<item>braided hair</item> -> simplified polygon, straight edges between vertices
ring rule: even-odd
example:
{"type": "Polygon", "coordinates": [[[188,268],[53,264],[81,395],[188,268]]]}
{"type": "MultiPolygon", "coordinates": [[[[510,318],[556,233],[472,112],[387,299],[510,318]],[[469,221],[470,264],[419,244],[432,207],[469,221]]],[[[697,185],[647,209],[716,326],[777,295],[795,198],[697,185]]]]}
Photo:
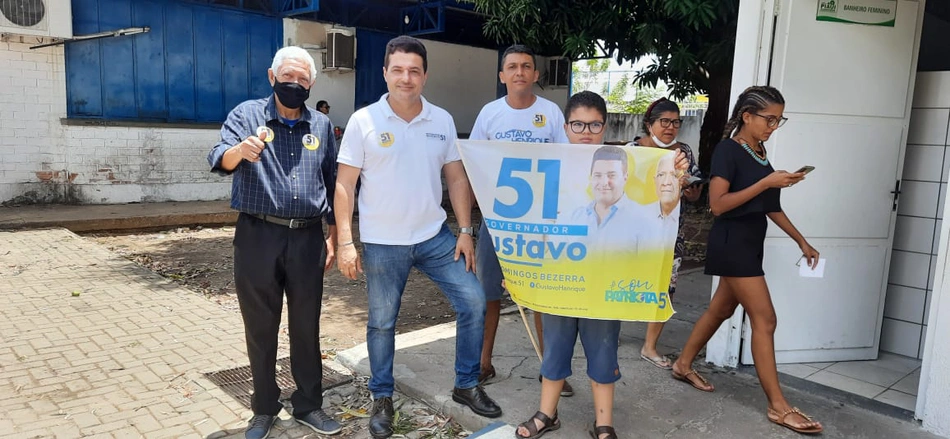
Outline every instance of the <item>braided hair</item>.
{"type": "Polygon", "coordinates": [[[751,86],[744,90],[739,96],[734,107],[732,115],[725,125],[723,138],[728,138],[743,127],[743,114],[747,112],[755,113],[764,110],[768,105],[775,104],[785,105],[785,101],[783,96],[776,88],[769,86],[751,86]]]}
{"type": "Polygon", "coordinates": [[[678,114],[680,113],[680,108],[676,103],[664,97],[663,97],[656,100],[649,105],[644,113],[643,126],[642,128],[644,133],[648,135],[651,134],[649,128],[659,117],[663,112],[674,112],[678,114]]]}

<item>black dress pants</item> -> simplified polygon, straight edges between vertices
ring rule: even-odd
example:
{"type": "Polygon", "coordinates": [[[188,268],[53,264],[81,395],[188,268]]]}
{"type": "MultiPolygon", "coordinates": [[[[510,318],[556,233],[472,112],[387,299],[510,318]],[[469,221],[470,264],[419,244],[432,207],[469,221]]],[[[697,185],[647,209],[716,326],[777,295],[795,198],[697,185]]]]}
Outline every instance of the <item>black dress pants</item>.
{"type": "Polygon", "coordinates": [[[319,338],[319,323],[322,301],[325,254],[325,242],[321,223],[308,228],[294,229],[264,221],[243,213],[239,216],[234,237],[234,272],[237,295],[244,323],[247,347],[253,381],[252,409],[255,414],[277,415],[282,407],[279,401],[280,391],[276,381],[276,362],[283,298],[286,292],[288,305],[291,370],[297,389],[292,395],[293,415],[302,416],[322,407],[322,365],[319,338]]]}

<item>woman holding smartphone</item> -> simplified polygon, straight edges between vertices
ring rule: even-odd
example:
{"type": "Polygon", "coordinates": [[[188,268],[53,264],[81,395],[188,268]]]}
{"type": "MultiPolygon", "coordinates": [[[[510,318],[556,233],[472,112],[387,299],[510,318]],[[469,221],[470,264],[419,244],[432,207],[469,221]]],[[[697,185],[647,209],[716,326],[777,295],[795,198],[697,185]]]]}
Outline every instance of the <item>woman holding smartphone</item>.
{"type": "Polygon", "coordinates": [[[726,138],[715,147],[712,159],[709,198],[711,211],[716,217],[709,235],[705,274],[720,276],[720,281],[709,307],[696,324],[681,354],[672,367],[672,378],[686,382],[700,390],[710,392],[715,388],[692,368],[692,363],[698,353],[724,321],[732,316],[737,306],[741,304],[750,317],[752,330],[752,351],[757,374],[768,399],[767,418],[773,422],[803,434],[814,434],[822,431],[822,426],[787,402],[779,385],[774,350],[774,336],[776,317],[762,267],[763,250],[768,218],[797,243],[809,265],[815,267],[820,255],[804,238],[781,209],[780,192],[782,188],[788,188],[804,179],[804,174],[775,171],[769,162],[764,142],[788,119],[783,116],[785,100],[776,88],[765,86],[748,87],[739,97],[724,131],[726,138]]]}
{"type": "MultiPolygon", "coordinates": [[[[635,139],[634,144],[638,146],[662,148],[673,151],[682,151],[689,162],[688,172],[681,178],[679,187],[683,188],[680,199],[696,203],[703,189],[703,184],[690,185],[688,178],[693,177],[697,180],[701,178],[701,173],[697,162],[689,145],[678,141],[677,137],[683,121],[680,117],[680,109],[676,103],[665,98],[661,98],[650,104],[644,115],[643,130],[646,136],[635,139]]],[[[640,358],[659,368],[669,370],[672,364],[669,358],[657,352],[657,343],[666,322],[652,322],[647,324],[646,338],[640,353],[640,358]]],[[[685,232],[683,226],[685,218],[683,214],[684,206],[681,200],[678,232],[675,244],[672,273],[668,292],[670,297],[675,293],[678,272],[685,249],[685,232]]]]}

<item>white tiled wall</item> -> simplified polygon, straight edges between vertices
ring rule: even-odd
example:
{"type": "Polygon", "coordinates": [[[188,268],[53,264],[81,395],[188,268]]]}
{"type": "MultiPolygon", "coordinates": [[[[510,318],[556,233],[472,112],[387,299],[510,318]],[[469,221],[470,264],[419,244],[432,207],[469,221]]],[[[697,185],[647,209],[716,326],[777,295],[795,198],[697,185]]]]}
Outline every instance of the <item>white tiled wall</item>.
{"type": "Polygon", "coordinates": [[[932,293],[937,251],[937,240],[941,226],[944,201],[947,195],[947,184],[950,167],[950,72],[922,72],[918,74],[905,159],[898,216],[895,232],[881,341],[882,350],[919,359],[922,355],[923,338],[926,331],[926,318],[932,293]]]}

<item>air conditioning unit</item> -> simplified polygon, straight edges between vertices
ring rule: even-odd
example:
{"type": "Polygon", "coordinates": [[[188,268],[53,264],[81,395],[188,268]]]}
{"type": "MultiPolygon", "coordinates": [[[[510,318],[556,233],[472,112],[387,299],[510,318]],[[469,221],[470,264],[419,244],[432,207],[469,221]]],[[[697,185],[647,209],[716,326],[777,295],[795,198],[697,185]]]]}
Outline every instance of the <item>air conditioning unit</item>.
{"type": "Polygon", "coordinates": [[[356,40],[353,32],[345,29],[329,29],[326,35],[326,50],[324,58],[324,70],[352,70],[355,68],[356,40]]]}
{"type": "Polygon", "coordinates": [[[567,58],[559,57],[557,58],[550,58],[548,61],[548,68],[546,73],[547,81],[547,85],[557,87],[565,87],[569,85],[571,67],[571,63],[567,58]]]}
{"type": "Polygon", "coordinates": [[[0,34],[37,37],[44,37],[64,39],[72,38],[71,0],[0,0],[0,34]]]}

